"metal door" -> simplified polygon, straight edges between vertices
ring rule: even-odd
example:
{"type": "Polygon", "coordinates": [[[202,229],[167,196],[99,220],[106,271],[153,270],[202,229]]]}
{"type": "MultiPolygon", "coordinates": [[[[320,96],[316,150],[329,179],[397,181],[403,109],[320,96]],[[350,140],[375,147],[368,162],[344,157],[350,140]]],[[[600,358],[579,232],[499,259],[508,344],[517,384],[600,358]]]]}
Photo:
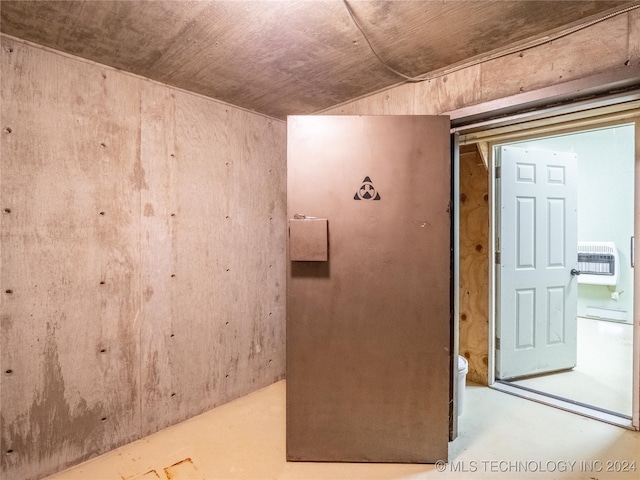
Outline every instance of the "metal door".
{"type": "Polygon", "coordinates": [[[427,462],[448,459],[451,340],[451,225],[450,218],[451,182],[449,122],[448,117],[409,116],[295,116],[288,119],[288,211],[290,222],[290,244],[297,260],[288,260],[287,313],[287,459],[304,461],[427,462]]]}

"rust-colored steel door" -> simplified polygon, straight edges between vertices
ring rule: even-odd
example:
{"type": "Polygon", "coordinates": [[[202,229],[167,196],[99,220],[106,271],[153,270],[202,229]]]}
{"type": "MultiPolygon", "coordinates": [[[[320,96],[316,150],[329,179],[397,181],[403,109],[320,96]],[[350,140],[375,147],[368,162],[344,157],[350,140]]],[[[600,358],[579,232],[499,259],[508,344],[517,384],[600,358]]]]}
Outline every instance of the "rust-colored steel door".
{"type": "Polygon", "coordinates": [[[449,117],[419,116],[294,116],[288,118],[288,210],[290,229],[288,271],[287,302],[287,460],[309,461],[400,462],[431,463],[448,457],[451,337],[451,175],[449,117]]]}

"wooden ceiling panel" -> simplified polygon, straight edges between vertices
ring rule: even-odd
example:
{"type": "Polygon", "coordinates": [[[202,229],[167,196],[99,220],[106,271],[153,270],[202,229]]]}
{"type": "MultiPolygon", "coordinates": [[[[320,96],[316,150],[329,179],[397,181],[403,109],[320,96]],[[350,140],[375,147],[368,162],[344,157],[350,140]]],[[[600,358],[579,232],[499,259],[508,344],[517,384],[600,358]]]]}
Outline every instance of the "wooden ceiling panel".
{"type": "MultiPolygon", "coordinates": [[[[3,0],[0,4],[1,32],[17,37],[279,118],[292,114],[312,113],[395,84],[403,80],[383,67],[372,53],[348,14],[342,0],[226,1],[191,0],[179,1],[57,1],[3,0]]],[[[396,69],[411,76],[432,72],[545,34],[617,7],[637,2],[614,0],[569,0],[558,2],[531,0],[352,1],[353,13],[380,56],[396,69]]]]}

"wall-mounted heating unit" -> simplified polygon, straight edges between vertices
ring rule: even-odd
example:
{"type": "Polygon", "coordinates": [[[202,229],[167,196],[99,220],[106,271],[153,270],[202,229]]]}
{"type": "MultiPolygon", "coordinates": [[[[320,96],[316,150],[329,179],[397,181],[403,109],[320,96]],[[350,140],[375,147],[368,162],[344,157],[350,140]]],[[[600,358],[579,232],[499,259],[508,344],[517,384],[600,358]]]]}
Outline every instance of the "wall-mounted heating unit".
{"type": "Polygon", "coordinates": [[[578,242],[578,265],[577,270],[581,273],[578,277],[578,282],[583,284],[604,285],[611,285],[615,286],[618,282],[619,274],[619,256],[618,251],[614,242],[578,242]]]}

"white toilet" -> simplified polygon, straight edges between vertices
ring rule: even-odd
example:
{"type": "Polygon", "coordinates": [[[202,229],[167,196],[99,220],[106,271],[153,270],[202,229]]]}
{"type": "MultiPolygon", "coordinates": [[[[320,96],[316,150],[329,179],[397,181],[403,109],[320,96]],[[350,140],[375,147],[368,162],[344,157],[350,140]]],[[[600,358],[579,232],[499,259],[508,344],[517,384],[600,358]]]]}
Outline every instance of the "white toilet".
{"type": "Polygon", "coordinates": [[[462,415],[463,411],[464,403],[464,395],[466,382],[466,378],[468,371],[468,362],[465,357],[458,355],[458,378],[457,401],[458,407],[457,414],[458,416],[462,415]]]}

